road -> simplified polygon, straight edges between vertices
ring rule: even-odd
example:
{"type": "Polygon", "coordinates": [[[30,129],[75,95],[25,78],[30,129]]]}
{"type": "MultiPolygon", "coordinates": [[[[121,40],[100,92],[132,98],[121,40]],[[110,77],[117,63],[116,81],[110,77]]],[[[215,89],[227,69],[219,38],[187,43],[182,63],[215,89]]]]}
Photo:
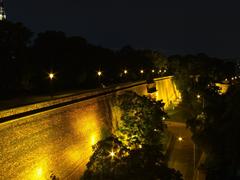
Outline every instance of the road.
{"type": "Polygon", "coordinates": [[[168,121],[167,123],[169,131],[174,134],[175,138],[174,139],[174,144],[170,152],[168,166],[175,169],[180,171],[183,175],[184,180],[191,180],[193,179],[194,165],[194,145],[191,139],[191,134],[190,130],[186,128],[186,126],[184,122],[178,122],[168,121]],[[182,137],[182,141],[178,141],[178,137],[182,137]]]}

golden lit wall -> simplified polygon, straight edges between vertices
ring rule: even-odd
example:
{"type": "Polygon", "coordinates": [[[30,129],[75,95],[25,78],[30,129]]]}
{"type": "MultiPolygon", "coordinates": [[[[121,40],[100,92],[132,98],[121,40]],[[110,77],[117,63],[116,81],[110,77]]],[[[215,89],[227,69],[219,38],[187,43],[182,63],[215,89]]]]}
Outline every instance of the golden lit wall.
{"type": "Polygon", "coordinates": [[[62,179],[77,179],[82,173],[92,153],[92,145],[112,131],[112,119],[118,117],[117,112],[114,112],[111,107],[112,101],[117,94],[120,94],[127,90],[132,90],[141,94],[146,93],[146,84],[138,86],[107,95],[104,95],[77,103],[62,107],[53,109],[15,120],[0,124],[0,134],[1,138],[0,145],[0,179],[9,179],[26,180],[30,179],[34,180],[49,179],[52,174],[62,179]]]}
{"type": "MultiPolygon", "coordinates": [[[[147,95],[147,84],[142,84],[114,92],[107,95],[100,95],[94,98],[76,103],[35,114],[0,124],[0,134],[1,138],[0,145],[0,179],[37,180],[50,179],[50,175],[54,175],[61,179],[77,179],[82,174],[92,152],[91,146],[115,129],[121,114],[119,109],[113,106],[114,97],[125,92],[130,90],[142,95],[147,95]]],[[[158,99],[163,99],[166,103],[177,97],[177,93],[171,78],[161,79],[156,81],[158,92],[158,99]]],[[[7,113],[14,113],[18,112],[13,109],[7,113]]],[[[24,106],[19,109],[24,112],[24,106]]],[[[44,102],[44,106],[48,105],[44,102]]],[[[26,106],[27,110],[30,107],[26,106]]]]}
{"type": "Polygon", "coordinates": [[[180,93],[177,89],[172,76],[168,76],[168,77],[159,78],[155,79],[157,93],[156,91],[156,100],[160,100],[162,99],[165,104],[164,108],[168,108],[172,105],[178,103],[181,97],[180,93]]]}
{"type": "Polygon", "coordinates": [[[220,94],[224,94],[228,91],[229,85],[230,84],[217,83],[215,83],[216,86],[220,88],[219,94],[220,92],[220,94]]]}

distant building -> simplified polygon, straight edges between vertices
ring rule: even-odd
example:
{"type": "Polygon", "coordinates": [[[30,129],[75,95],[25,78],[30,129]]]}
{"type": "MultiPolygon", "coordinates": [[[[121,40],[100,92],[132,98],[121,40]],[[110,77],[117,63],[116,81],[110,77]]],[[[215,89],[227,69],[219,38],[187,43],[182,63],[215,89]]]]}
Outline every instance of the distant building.
{"type": "Polygon", "coordinates": [[[7,19],[6,18],[6,14],[4,8],[3,0],[0,0],[0,21],[7,19]]]}

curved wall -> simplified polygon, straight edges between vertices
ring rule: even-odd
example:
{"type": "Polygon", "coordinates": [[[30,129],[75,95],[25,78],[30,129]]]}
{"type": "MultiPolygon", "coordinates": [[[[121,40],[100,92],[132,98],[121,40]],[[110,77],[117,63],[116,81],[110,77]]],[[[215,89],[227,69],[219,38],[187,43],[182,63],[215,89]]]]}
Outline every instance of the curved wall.
{"type": "MultiPolygon", "coordinates": [[[[123,93],[129,90],[136,92],[141,95],[147,95],[147,84],[141,82],[125,86],[114,87],[115,90],[111,89],[104,89],[97,93],[93,92],[87,95],[75,96],[73,101],[73,96],[67,98],[44,102],[45,107],[47,103],[51,108],[46,108],[41,111],[41,107],[37,104],[4,111],[0,111],[3,118],[7,118],[5,112],[10,113],[9,116],[13,118],[0,124],[0,134],[1,138],[0,145],[0,179],[37,179],[35,180],[48,179],[54,175],[61,179],[79,179],[79,176],[83,173],[85,166],[89,159],[92,153],[92,145],[112,131],[116,123],[119,119],[120,115],[119,109],[113,107],[113,101],[115,96],[123,93]],[[17,117],[20,108],[22,116],[17,117]],[[31,112],[24,116],[24,110],[31,112]],[[36,107],[39,111],[36,112],[36,107]],[[52,103],[55,103],[53,107],[52,103]],[[61,104],[58,106],[55,104],[61,104]]],[[[156,80],[156,84],[161,95],[171,98],[172,94],[167,93],[172,92],[171,87],[167,87],[164,94],[163,91],[166,83],[159,82],[160,80],[156,80]]],[[[168,79],[172,79],[170,76],[168,79]]],[[[170,84],[166,86],[172,86],[170,84]]]]}

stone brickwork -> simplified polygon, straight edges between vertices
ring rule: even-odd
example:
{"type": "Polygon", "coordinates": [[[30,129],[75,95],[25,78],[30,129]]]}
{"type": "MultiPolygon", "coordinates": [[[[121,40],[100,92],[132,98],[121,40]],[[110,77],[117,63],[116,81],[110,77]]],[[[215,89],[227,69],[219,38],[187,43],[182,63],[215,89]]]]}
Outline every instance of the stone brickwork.
{"type": "MultiPolygon", "coordinates": [[[[90,92],[83,94],[75,95],[54,100],[21,107],[2,111],[0,111],[0,118],[6,118],[10,117],[9,120],[0,123],[0,134],[1,138],[0,145],[0,179],[34,179],[38,180],[45,179],[55,176],[61,179],[79,179],[85,168],[87,162],[92,153],[92,145],[104,137],[111,133],[120,117],[119,109],[113,106],[114,97],[125,92],[130,90],[142,95],[147,95],[147,83],[140,82],[122,85],[90,92]],[[29,112],[26,116],[17,116],[29,112]]],[[[169,86],[167,91],[172,91],[169,86]]],[[[173,81],[170,76],[168,80],[173,81]]]]}

